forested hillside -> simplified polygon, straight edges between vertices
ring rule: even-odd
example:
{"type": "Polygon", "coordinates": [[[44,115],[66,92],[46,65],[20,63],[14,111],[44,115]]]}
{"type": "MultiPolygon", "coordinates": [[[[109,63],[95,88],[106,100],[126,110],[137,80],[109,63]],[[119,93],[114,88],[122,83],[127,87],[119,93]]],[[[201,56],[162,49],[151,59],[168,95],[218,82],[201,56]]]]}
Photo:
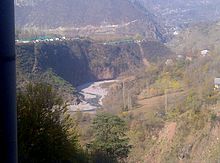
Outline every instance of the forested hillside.
{"type": "Polygon", "coordinates": [[[90,40],[76,40],[72,41],[59,41],[44,43],[37,43],[19,44],[16,46],[17,58],[17,66],[20,71],[27,77],[33,76],[37,74],[41,74],[42,75],[51,71],[55,74],[74,86],[88,82],[100,80],[111,79],[117,78],[124,73],[133,72],[133,73],[137,70],[143,68],[144,64],[143,59],[146,58],[150,62],[155,61],[159,59],[164,59],[173,53],[167,48],[163,44],[156,42],[143,42],[138,44],[133,41],[129,42],[125,41],[125,42],[102,43],[98,43],[90,40]]]}
{"type": "Polygon", "coordinates": [[[15,5],[16,11],[16,43],[17,95],[19,154],[19,160],[23,163],[35,162],[106,163],[215,163],[220,162],[220,63],[220,33],[220,24],[217,20],[220,16],[220,2],[216,0],[185,0],[79,0],[17,0],[15,5]]]}
{"type": "MultiPolygon", "coordinates": [[[[215,162],[219,160],[220,144],[219,139],[220,127],[219,129],[220,118],[219,101],[220,95],[218,89],[214,89],[214,78],[220,74],[219,67],[219,63],[220,59],[217,53],[210,56],[200,57],[193,61],[188,61],[182,58],[176,60],[171,64],[157,64],[152,66],[144,71],[142,71],[131,78],[124,79],[124,87],[120,84],[115,84],[111,87],[111,91],[105,100],[104,105],[105,111],[119,115],[125,119],[129,127],[128,136],[132,145],[132,149],[126,162],[182,162],[215,162]],[[123,92],[125,97],[122,96],[123,92]]],[[[87,142],[89,137],[89,131],[87,127],[90,124],[89,115],[83,113],[81,116],[77,115],[80,120],[80,124],[84,127],[81,138],[83,142],[87,142]]]]}
{"type": "Polygon", "coordinates": [[[220,43],[219,38],[220,34],[220,24],[217,20],[217,22],[211,23],[204,23],[198,24],[181,31],[179,35],[173,38],[167,45],[172,49],[178,53],[192,53],[196,55],[200,55],[201,54],[200,52],[205,49],[213,52],[216,53],[219,51],[219,47],[220,43]]]}

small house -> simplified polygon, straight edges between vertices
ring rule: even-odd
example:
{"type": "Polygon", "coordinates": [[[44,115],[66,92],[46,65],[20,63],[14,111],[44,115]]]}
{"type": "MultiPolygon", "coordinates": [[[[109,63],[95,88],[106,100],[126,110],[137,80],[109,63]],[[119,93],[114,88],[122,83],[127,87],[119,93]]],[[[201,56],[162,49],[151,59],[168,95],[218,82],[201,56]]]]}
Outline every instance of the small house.
{"type": "Polygon", "coordinates": [[[214,81],[215,89],[216,89],[220,90],[220,78],[215,78],[214,81]]]}

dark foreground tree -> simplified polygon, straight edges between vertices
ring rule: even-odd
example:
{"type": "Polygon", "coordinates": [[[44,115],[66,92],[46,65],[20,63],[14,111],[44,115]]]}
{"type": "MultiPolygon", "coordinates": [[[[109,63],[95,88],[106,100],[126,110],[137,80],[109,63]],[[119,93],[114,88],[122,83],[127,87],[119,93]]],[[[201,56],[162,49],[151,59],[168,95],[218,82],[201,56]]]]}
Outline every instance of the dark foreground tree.
{"type": "Polygon", "coordinates": [[[84,162],[83,156],[81,154],[81,150],[78,144],[78,139],[74,124],[66,113],[66,106],[64,102],[60,96],[49,86],[44,84],[29,84],[24,91],[19,92],[17,96],[18,123],[18,140],[19,158],[19,162],[24,163],[30,163],[34,162],[39,163],[74,162],[84,162]]]}
{"type": "Polygon", "coordinates": [[[125,133],[127,129],[125,122],[117,116],[106,113],[102,113],[97,115],[93,122],[92,128],[93,128],[95,134],[95,138],[89,146],[92,150],[94,157],[95,161],[93,162],[98,162],[102,163],[107,162],[115,162],[124,160],[128,155],[130,151],[131,147],[131,145],[129,145],[129,139],[127,138],[125,133]]]}

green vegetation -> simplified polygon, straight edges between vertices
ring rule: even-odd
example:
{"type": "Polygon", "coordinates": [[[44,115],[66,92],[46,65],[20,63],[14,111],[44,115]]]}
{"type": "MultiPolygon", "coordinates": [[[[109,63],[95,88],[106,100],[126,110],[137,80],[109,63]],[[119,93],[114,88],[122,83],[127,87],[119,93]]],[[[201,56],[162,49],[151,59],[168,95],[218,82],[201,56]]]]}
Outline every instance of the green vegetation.
{"type": "Polygon", "coordinates": [[[52,69],[48,69],[46,72],[41,75],[40,74],[39,80],[42,82],[50,83],[53,87],[57,89],[62,88],[64,91],[65,89],[65,93],[72,94],[76,93],[76,91],[74,87],[68,82],[63,79],[52,71],[52,69]]]}
{"type": "Polygon", "coordinates": [[[84,118],[80,113],[76,115],[77,119],[76,120],[67,113],[67,103],[59,96],[57,91],[53,90],[52,87],[46,84],[34,84],[30,83],[23,90],[18,92],[17,99],[18,121],[18,138],[19,144],[18,148],[19,154],[19,162],[25,163],[34,162],[44,163],[51,162],[62,162],[81,163],[85,162],[94,163],[100,162],[101,163],[107,162],[111,163],[116,162],[121,162],[127,158],[131,148],[128,137],[126,136],[127,128],[125,122],[117,116],[106,113],[98,114],[93,120],[93,122],[90,128],[94,140],[87,146],[89,153],[84,151],[79,142],[79,130],[77,124],[83,121],[80,119],[84,118]]]}
{"type": "Polygon", "coordinates": [[[86,158],[83,154],[78,141],[78,136],[75,124],[66,112],[66,104],[62,99],[50,86],[42,84],[29,84],[26,89],[18,93],[17,98],[18,122],[19,161],[23,163],[36,162],[60,162],[64,161],[79,162],[85,162],[86,158]]]}
{"type": "Polygon", "coordinates": [[[180,32],[180,34],[173,39],[168,43],[168,46],[173,50],[179,54],[186,54],[190,56],[196,56],[200,55],[201,50],[202,50],[206,49],[211,51],[212,52],[217,52],[220,50],[219,48],[220,42],[219,37],[219,33],[220,29],[219,22],[215,22],[213,23],[200,23],[193,26],[180,32]]]}
{"type": "Polygon", "coordinates": [[[127,127],[126,126],[125,122],[117,116],[106,113],[101,113],[103,114],[99,114],[94,118],[92,127],[94,131],[94,139],[88,147],[92,149],[92,153],[94,153],[96,157],[96,161],[94,162],[99,162],[98,160],[103,159],[101,162],[114,162],[121,161],[126,158],[128,157],[129,152],[131,148],[131,145],[129,145],[129,140],[126,136],[127,127]]]}
{"type": "MultiPolygon", "coordinates": [[[[32,45],[18,47],[19,57],[18,61],[19,65],[19,73],[23,75],[22,82],[26,78],[34,81],[39,80],[44,83],[51,83],[56,89],[60,89],[57,93],[63,93],[61,87],[66,89],[68,93],[75,92],[72,85],[93,79],[117,75],[124,73],[125,75],[120,78],[124,82],[118,82],[111,85],[111,90],[104,102],[103,111],[108,113],[99,113],[95,115],[79,112],[71,116],[75,121],[67,123],[73,125],[71,129],[74,142],[71,151],[70,155],[67,151],[65,156],[55,155],[63,159],[74,159],[73,156],[83,156],[89,162],[166,162],[179,162],[180,159],[186,162],[201,162],[205,160],[208,162],[216,162],[219,158],[219,134],[220,130],[219,125],[220,121],[219,111],[219,106],[220,94],[218,90],[214,90],[214,78],[219,76],[220,72],[220,58],[218,54],[213,52],[204,57],[196,57],[191,61],[181,57],[169,56],[174,63],[166,65],[163,58],[153,57],[149,60],[150,64],[144,68],[142,64],[142,59],[139,55],[139,47],[137,44],[129,43],[114,45],[104,45],[90,41],[69,41],[58,44],[39,44],[35,52],[36,56],[30,56],[34,48],[32,45]],[[38,65],[38,71],[33,75],[31,74],[37,57],[38,65]],[[89,154],[85,154],[79,145],[79,141],[89,154]],[[78,124],[80,129],[75,129],[78,124]],[[27,55],[21,56],[22,52],[27,55]]],[[[34,109],[39,107],[34,103],[27,115],[28,117],[35,118],[34,109]]],[[[25,104],[24,111],[28,103],[29,105],[35,98],[28,101],[24,100],[17,101],[20,103],[25,104]]],[[[151,53],[160,54],[161,49],[150,48],[151,53]]],[[[33,155],[32,149],[26,153],[23,148],[19,147],[24,154],[33,155]]],[[[143,43],[144,48],[155,45],[152,42],[147,44],[143,43]]],[[[143,50],[146,52],[145,56],[148,60],[148,50],[143,50]]],[[[21,88],[23,94],[28,91],[21,88]]],[[[47,97],[47,92],[41,97],[47,97]]],[[[61,112],[62,118],[66,113],[61,112]]],[[[25,99],[30,96],[25,95],[25,99]]],[[[59,141],[57,146],[60,146],[59,141]]]]}
{"type": "Polygon", "coordinates": [[[216,160],[220,157],[217,154],[219,142],[216,133],[220,131],[219,126],[219,105],[220,95],[219,91],[214,90],[214,78],[219,75],[219,67],[220,57],[216,54],[211,54],[211,56],[202,57],[190,62],[183,59],[173,59],[173,64],[169,65],[162,63],[153,64],[144,71],[137,73],[135,77],[126,80],[125,85],[125,103],[128,104],[127,100],[129,94],[133,96],[132,105],[127,111],[120,109],[123,107],[122,88],[119,84],[116,90],[112,90],[109,99],[111,103],[107,101],[107,105],[111,104],[109,111],[116,113],[125,119],[129,127],[128,136],[133,147],[126,162],[176,162],[180,160],[196,162],[204,160],[216,160]],[[203,146],[208,146],[204,153],[203,146]],[[204,157],[197,157],[201,155],[204,157]]]}
{"type": "MultiPolygon", "coordinates": [[[[80,84],[96,80],[112,79],[124,73],[134,73],[140,69],[144,66],[143,61],[143,57],[147,58],[164,58],[165,56],[169,56],[171,52],[163,44],[156,42],[150,41],[142,42],[141,46],[143,47],[143,54],[140,55],[141,51],[139,45],[133,41],[130,40],[113,44],[105,44],[107,45],[90,40],[77,39],[77,40],[55,42],[46,42],[21,44],[17,44],[16,48],[17,60],[17,71],[24,76],[26,80],[37,79],[44,74],[52,71],[56,76],[58,76],[69,83],[73,86],[76,86],[80,84]],[[152,48],[154,46],[157,48],[152,48]]],[[[18,75],[18,79],[21,77],[18,75]]],[[[45,81],[48,79],[42,79],[45,81]]],[[[60,87],[62,88],[62,84],[60,87]]]]}

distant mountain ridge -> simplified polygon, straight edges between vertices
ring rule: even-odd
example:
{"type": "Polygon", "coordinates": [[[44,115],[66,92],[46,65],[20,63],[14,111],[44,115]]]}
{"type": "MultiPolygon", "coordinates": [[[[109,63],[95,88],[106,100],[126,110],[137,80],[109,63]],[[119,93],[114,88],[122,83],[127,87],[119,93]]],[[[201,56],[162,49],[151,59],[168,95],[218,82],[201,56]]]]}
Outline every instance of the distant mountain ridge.
{"type": "Polygon", "coordinates": [[[84,0],[80,1],[76,0],[55,0],[35,1],[23,1],[19,3],[16,7],[16,11],[19,13],[16,16],[17,20],[17,25],[26,26],[39,26],[43,27],[46,26],[50,27],[71,26],[78,27],[88,25],[101,25],[106,23],[113,24],[118,24],[122,22],[122,21],[127,22],[132,21],[138,19],[145,19],[150,21],[151,18],[146,16],[146,13],[144,13],[139,10],[128,1],[126,0],[84,0]],[[20,17],[19,12],[23,12],[25,9],[27,13],[25,20],[24,17],[20,17]],[[31,10],[27,11],[26,9],[31,8],[31,10]],[[24,19],[23,21],[18,21],[24,19]]]}
{"type": "Polygon", "coordinates": [[[186,26],[190,24],[196,24],[202,22],[206,22],[215,21],[220,19],[220,1],[218,0],[166,0],[130,0],[134,2],[139,2],[143,6],[149,11],[153,13],[163,22],[168,26],[179,27],[186,26]]]}
{"type": "Polygon", "coordinates": [[[131,22],[136,22],[139,29],[137,30],[135,26],[127,26],[127,34],[125,31],[124,35],[132,33],[133,34],[138,33],[147,37],[153,33],[152,36],[160,39],[158,40],[163,40],[162,36],[165,32],[154,16],[144,8],[128,0],[68,0],[47,0],[43,1],[29,0],[17,0],[16,7],[16,26],[19,28],[24,28],[35,27],[41,29],[53,29],[62,27],[67,28],[81,28],[89,25],[94,26],[114,25],[118,25],[125,24],[131,22]]]}

